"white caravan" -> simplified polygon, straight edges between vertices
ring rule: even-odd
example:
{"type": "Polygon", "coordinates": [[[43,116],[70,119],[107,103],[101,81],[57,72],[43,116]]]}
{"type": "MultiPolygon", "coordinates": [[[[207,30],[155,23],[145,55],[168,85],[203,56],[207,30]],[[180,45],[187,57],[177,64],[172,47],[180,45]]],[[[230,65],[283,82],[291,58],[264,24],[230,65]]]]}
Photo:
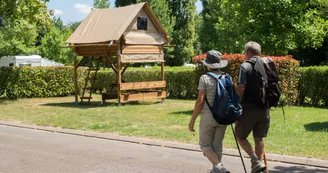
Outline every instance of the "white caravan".
{"type": "Polygon", "coordinates": [[[16,66],[20,67],[25,66],[64,66],[63,64],[53,61],[45,59],[38,55],[32,55],[30,56],[5,56],[0,59],[0,67],[5,66],[16,66]]]}

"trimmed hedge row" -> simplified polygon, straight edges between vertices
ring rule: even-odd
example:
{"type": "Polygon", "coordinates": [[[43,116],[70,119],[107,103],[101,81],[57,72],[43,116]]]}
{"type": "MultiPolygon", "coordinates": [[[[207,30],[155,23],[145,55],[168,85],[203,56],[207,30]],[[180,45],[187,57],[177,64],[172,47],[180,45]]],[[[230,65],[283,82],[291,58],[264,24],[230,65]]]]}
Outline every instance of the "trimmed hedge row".
{"type": "MultiPolygon", "coordinates": [[[[11,99],[20,98],[47,97],[66,96],[74,93],[73,71],[73,67],[0,67],[0,95],[4,94],[11,99]]],[[[278,66],[283,94],[282,99],[283,103],[289,105],[295,105],[298,100],[300,104],[307,103],[314,105],[323,105],[328,106],[328,77],[328,66],[297,68],[299,64],[289,57],[274,57],[277,66],[278,66]]],[[[165,79],[167,83],[166,89],[169,98],[184,99],[195,99],[197,96],[197,88],[199,76],[205,72],[204,66],[199,66],[195,69],[178,67],[171,68],[165,67],[165,79]]],[[[160,67],[155,67],[151,69],[130,68],[126,71],[122,78],[128,82],[151,81],[161,80],[160,67]]],[[[99,71],[97,77],[98,79],[95,84],[96,89],[103,91],[110,88],[108,87],[115,82],[116,78],[111,69],[107,71],[99,71]]],[[[230,60],[229,66],[224,70],[231,73],[236,82],[239,64],[243,62],[242,57],[238,55],[234,61],[230,60]]],[[[78,72],[79,76],[78,83],[80,89],[83,85],[87,72],[85,68],[79,68],[78,72]]]]}
{"type": "MultiPolygon", "coordinates": [[[[0,70],[0,95],[5,94],[7,98],[13,99],[20,98],[47,97],[66,96],[74,93],[73,71],[73,67],[2,67],[0,70]]],[[[86,70],[82,68],[77,71],[80,77],[78,80],[79,86],[82,86],[82,84],[86,75],[86,70]]]]}
{"type": "Polygon", "coordinates": [[[304,67],[300,68],[300,77],[301,75],[300,82],[300,104],[308,103],[309,104],[317,106],[322,106],[320,105],[328,106],[328,66],[318,66],[314,67],[304,67]]]}
{"type": "MultiPolygon", "coordinates": [[[[0,96],[4,94],[7,98],[14,99],[19,98],[50,97],[65,96],[74,94],[73,67],[2,67],[0,70],[0,96]]],[[[169,98],[192,99],[196,97],[197,91],[195,88],[198,86],[194,82],[195,75],[192,68],[175,67],[173,68],[166,68],[165,73],[165,78],[167,82],[166,90],[169,98]]],[[[152,81],[161,80],[161,76],[160,67],[150,68],[152,69],[130,68],[123,74],[123,79],[129,82],[152,81]]],[[[116,77],[112,70],[108,70],[106,71],[99,71],[97,75],[97,79],[94,84],[95,88],[100,91],[104,91],[109,89],[111,84],[115,83],[116,77]]],[[[79,90],[84,84],[87,73],[86,68],[79,68],[78,73],[78,82],[79,90]]]]}

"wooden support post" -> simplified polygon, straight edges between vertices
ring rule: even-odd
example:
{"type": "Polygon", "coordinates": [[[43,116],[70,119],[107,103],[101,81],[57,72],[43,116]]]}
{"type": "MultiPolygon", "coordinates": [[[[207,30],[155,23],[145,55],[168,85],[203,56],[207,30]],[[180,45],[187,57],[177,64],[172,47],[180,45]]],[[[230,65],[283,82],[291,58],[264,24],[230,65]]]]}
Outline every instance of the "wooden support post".
{"type": "MultiPolygon", "coordinates": [[[[162,81],[165,81],[165,79],[164,76],[165,78],[164,73],[164,62],[161,62],[161,73],[162,81]]],[[[165,103],[165,98],[162,98],[162,103],[165,103]]],[[[165,91],[165,87],[163,87],[162,89],[163,93],[165,91]]]]}
{"type": "Polygon", "coordinates": [[[126,64],[122,72],[121,73],[122,77],[123,75],[130,64],[128,64],[130,63],[126,64]]]}
{"type": "Polygon", "coordinates": [[[76,49],[74,49],[74,78],[75,94],[75,103],[77,106],[78,102],[78,84],[77,80],[78,76],[77,71],[78,66],[77,61],[77,56],[76,49]]]}
{"type": "Polygon", "coordinates": [[[87,57],[83,56],[82,60],[79,62],[76,68],[77,69],[86,58],[87,57]]]}
{"type": "Polygon", "coordinates": [[[122,46],[122,41],[120,39],[120,43],[121,43],[118,47],[117,58],[117,87],[118,101],[118,105],[121,106],[121,91],[120,87],[122,86],[120,86],[122,82],[121,67],[121,51],[122,53],[121,48],[122,48],[121,44],[122,46]]]}
{"type": "Polygon", "coordinates": [[[120,68],[121,64],[121,57],[119,54],[117,57],[117,72],[118,70],[117,77],[117,85],[118,89],[117,87],[118,94],[117,92],[118,96],[118,102],[120,107],[121,105],[121,91],[120,87],[122,79],[121,81],[121,79],[122,75],[121,77],[121,70],[120,72],[121,66],[120,68]]]}
{"type": "Polygon", "coordinates": [[[118,73],[117,69],[112,62],[111,63],[110,56],[107,54],[106,53],[105,61],[111,66],[115,73],[118,73]]]}

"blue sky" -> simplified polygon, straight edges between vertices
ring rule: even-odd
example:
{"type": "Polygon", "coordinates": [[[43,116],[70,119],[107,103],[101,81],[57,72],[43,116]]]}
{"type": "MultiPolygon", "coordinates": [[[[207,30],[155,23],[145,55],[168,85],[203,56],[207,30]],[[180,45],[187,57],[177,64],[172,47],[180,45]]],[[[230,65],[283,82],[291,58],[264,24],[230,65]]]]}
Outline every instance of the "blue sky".
{"type": "MultiPolygon", "coordinates": [[[[48,10],[55,10],[55,16],[60,17],[64,22],[66,24],[71,22],[80,21],[84,19],[90,11],[93,4],[93,0],[52,0],[46,5],[48,6],[48,10]]],[[[197,6],[197,11],[200,12],[202,8],[202,6],[200,0],[198,0],[196,4],[197,6]]],[[[115,2],[115,0],[110,0],[111,6],[112,7],[114,6],[115,2]]]]}

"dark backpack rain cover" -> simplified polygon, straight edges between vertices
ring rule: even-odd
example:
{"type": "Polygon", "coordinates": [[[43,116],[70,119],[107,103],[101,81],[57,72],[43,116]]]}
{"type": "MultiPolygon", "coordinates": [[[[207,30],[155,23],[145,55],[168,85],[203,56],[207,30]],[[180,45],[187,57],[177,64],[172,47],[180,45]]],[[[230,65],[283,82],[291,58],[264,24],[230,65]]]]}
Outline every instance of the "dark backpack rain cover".
{"type": "Polygon", "coordinates": [[[252,89],[254,94],[251,95],[257,105],[262,108],[268,108],[273,107],[278,105],[279,100],[281,93],[279,86],[279,78],[277,70],[275,65],[272,59],[264,57],[265,58],[258,58],[257,61],[252,61],[250,60],[246,61],[251,64],[253,68],[252,74],[255,79],[256,79],[256,83],[253,87],[252,89]]]}

